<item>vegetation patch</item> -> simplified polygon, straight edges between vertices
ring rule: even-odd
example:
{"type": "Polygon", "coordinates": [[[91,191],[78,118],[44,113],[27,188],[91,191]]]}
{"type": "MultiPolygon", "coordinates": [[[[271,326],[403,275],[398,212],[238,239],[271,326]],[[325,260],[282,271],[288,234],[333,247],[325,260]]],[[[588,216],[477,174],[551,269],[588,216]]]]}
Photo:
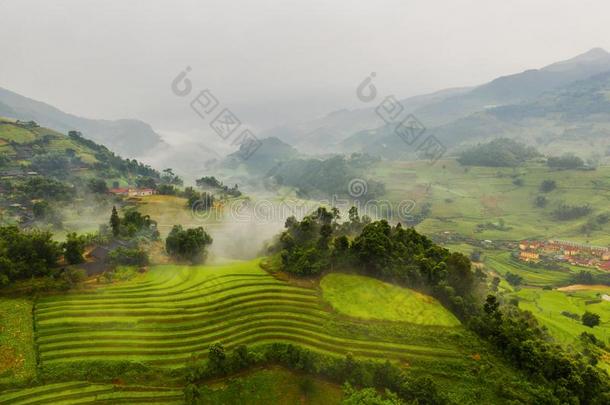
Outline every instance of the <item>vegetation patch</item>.
{"type": "Polygon", "coordinates": [[[34,377],[36,373],[36,360],[32,327],[32,305],[31,301],[24,299],[16,299],[0,298],[0,384],[20,382],[34,377]]]}
{"type": "Polygon", "coordinates": [[[456,317],[446,309],[434,298],[407,288],[397,286],[364,276],[336,273],[325,275],[321,282],[324,298],[339,312],[352,317],[367,319],[372,319],[407,322],[426,325],[446,326],[450,327],[461,325],[456,317]]]}

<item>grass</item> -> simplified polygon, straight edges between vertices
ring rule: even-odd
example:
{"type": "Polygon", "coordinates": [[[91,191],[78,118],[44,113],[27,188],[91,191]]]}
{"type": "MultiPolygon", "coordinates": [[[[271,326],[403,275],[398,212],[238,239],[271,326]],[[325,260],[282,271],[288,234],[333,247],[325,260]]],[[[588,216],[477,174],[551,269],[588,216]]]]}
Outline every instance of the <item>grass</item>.
{"type": "Polygon", "coordinates": [[[31,301],[24,299],[18,299],[0,298],[0,384],[20,382],[34,377],[36,373],[36,357],[34,349],[34,338],[32,328],[32,305],[31,301]]]}
{"type": "Polygon", "coordinates": [[[284,369],[276,367],[257,371],[208,386],[204,391],[201,399],[203,403],[214,405],[250,404],[255,405],[280,404],[309,404],[313,405],[340,404],[342,396],[342,392],[339,386],[315,378],[293,373],[284,369]]]}
{"type": "MultiPolygon", "coordinates": [[[[581,289],[574,291],[543,290],[531,288],[524,288],[508,296],[519,298],[519,308],[532,312],[541,323],[557,341],[565,346],[579,344],[579,336],[584,332],[591,333],[607,345],[610,345],[610,302],[600,298],[603,294],[610,295],[610,287],[595,287],[591,289],[581,289]],[[591,328],[584,325],[579,321],[561,314],[565,311],[582,316],[585,310],[600,315],[601,325],[591,328]]],[[[601,367],[610,371],[610,356],[606,356],[606,360],[599,363],[601,367]]]]}
{"type": "Polygon", "coordinates": [[[555,290],[543,290],[531,288],[525,288],[511,295],[519,298],[519,306],[523,309],[531,311],[549,330],[558,341],[564,344],[574,343],[582,332],[592,333],[606,344],[610,344],[610,302],[599,299],[602,294],[610,295],[610,287],[606,287],[604,291],[598,289],[567,292],[555,290]],[[601,324],[593,328],[586,327],[578,320],[572,319],[561,314],[562,311],[568,311],[580,316],[586,311],[599,314],[601,318],[601,324]]]}
{"type": "Polygon", "coordinates": [[[434,298],[409,289],[396,286],[368,277],[348,274],[332,273],[324,277],[321,282],[324,298],[339,312],[349,316],[364,319],[371,319],[408,322],[416,324],[453,327],[461,325],[453,314],[446,309],[434,298]]]}
{"type": "Polygon", "coordinates": [[[25,143],[30,142],[36,139],[37,137],[33,132],[25,128],[23,128],[12,123],[9,123],[4,121],[0,121],[0,139],[7,141],[13,141],[19,143],[25,143]]]}
{"type": "Polygon", "coordinates": [[[418,206],[430,202],[432,215],[416,227],[425,234],[434,234],[448,231],[481,240],[516,240],[528,238],[551,238],[566,239],[598,245],[610,245],[610,224],[605,224],[589,236],[581,233],[581,227],[590,217],[607,212],[610,199],[610,166],[602,166],[594,171],[554,171],[542,164],[532,163],[520,168],[463,167],[453,160],[447,160],[431,165],[427,162],[382,162],[373,171],[374,178],[385,183],[386,191],[385,198],[391,201],[414,200],[418,206]],[[570,221],[555,221],[551,213],[562,200],[570,204],[591,204],[593,212],[590,216],[570,221]],[[546,208],[536,208],[534,202],[542,181],[547,179],[556,180],[558,188],[544,195],[550,200],[546,208]],[[490,222],[497,223],[500,219],[504,220],[508,230],[487,229],[482,232],[475,232],[476,225],[490,222]],[[522,187],[513,184],[514,177],[520,177],[524,183],[522,187]]]}

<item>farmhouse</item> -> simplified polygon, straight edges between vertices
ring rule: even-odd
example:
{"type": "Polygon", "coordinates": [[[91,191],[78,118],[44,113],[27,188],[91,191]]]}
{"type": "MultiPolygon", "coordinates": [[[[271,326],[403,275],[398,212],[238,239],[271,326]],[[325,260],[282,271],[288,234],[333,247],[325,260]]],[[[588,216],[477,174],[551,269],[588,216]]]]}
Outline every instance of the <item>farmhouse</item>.
{"type": "Polygon", "coordinates": [[[112,188],[108,191],[111,193],[117,195],[132,197],[141,196],[147,196],[155,194],[157,192],[153,189],[149,188],[141,188],[143,189],[135,188],[112,188]]]}

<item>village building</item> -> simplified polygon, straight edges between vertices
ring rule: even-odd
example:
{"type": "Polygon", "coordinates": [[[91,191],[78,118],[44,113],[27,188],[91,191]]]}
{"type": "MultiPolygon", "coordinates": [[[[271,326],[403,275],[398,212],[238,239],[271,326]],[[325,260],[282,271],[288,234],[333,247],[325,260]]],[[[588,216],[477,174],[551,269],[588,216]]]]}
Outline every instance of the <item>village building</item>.
{"type": "Polygon", "coordinates": [[[156,190],[149,188],[141,188],[143,189],[135,188],[123,188],[120,187],[116,188],[110,188],[109,192],[116,195],[126,196],[129,197],[148,196],[156,194],[156,190]]]}

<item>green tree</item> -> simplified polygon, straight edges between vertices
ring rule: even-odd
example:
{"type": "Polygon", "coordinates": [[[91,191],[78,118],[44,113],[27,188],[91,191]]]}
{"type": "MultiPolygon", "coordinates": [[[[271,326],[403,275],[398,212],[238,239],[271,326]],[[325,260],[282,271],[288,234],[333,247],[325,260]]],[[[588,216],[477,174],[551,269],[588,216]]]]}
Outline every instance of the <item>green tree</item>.
{"type": "Polygon", "coordinates": [[[90,179],[88,185],[89,189],[94,193],[100,194],[104,194],[108,192],[108,188],[106,182],[102,179],[90,179]]]}
{"type": "Polygon", "coordinates": [[[542,182],[540,186],[540,191],[546,193],[550,192],[556,189],[557,185],[555,180],[549,180],[547,179],[542,182]]]}
{"type": "Polygon", "coordinates": [[[166,240],[166,250],[169,255],[180,260],[188,260],[194,263],[199,263],[204,261],[207,255],[206,247],[214,241],[208,233],[201,227],[187,229],[183,229],[181,225],[174,225],[166,240]]]}
{"type": "Polygon", "coordinates": [[[110,224],[112,231],[112,232],[115,237],[119,236],[120,230],[120,226],[121,222],[117,211],[115,206],[113,206],[111,215],[110,220],[110,224]]]}
{"type": "Polygon", "coordinates": [[[70,264],[78,264],[84,262],[83,254],[86,246],[86,240],[84,236],[80,236],[73,232],[66,235],[66,240],[63,244],[64,256],[65,260],[70,264]]]}
{"type": "Polygon", "coordinates": [[[214,372],[218,373],[218,372],[222,373],[226,369],[225,365],[226,357],[224,346],[220,343],[215,343],[210,345],[208,358],[209,362],[209,366],[214,372]]]}
{"type": "Polygon", "coordinates": [[[600,316],[597,314],[587,311],[585,311],[581,318],[583,326],[584,325],[593,328],[594,326],[598,326],[600,323],[600,316]]]}

